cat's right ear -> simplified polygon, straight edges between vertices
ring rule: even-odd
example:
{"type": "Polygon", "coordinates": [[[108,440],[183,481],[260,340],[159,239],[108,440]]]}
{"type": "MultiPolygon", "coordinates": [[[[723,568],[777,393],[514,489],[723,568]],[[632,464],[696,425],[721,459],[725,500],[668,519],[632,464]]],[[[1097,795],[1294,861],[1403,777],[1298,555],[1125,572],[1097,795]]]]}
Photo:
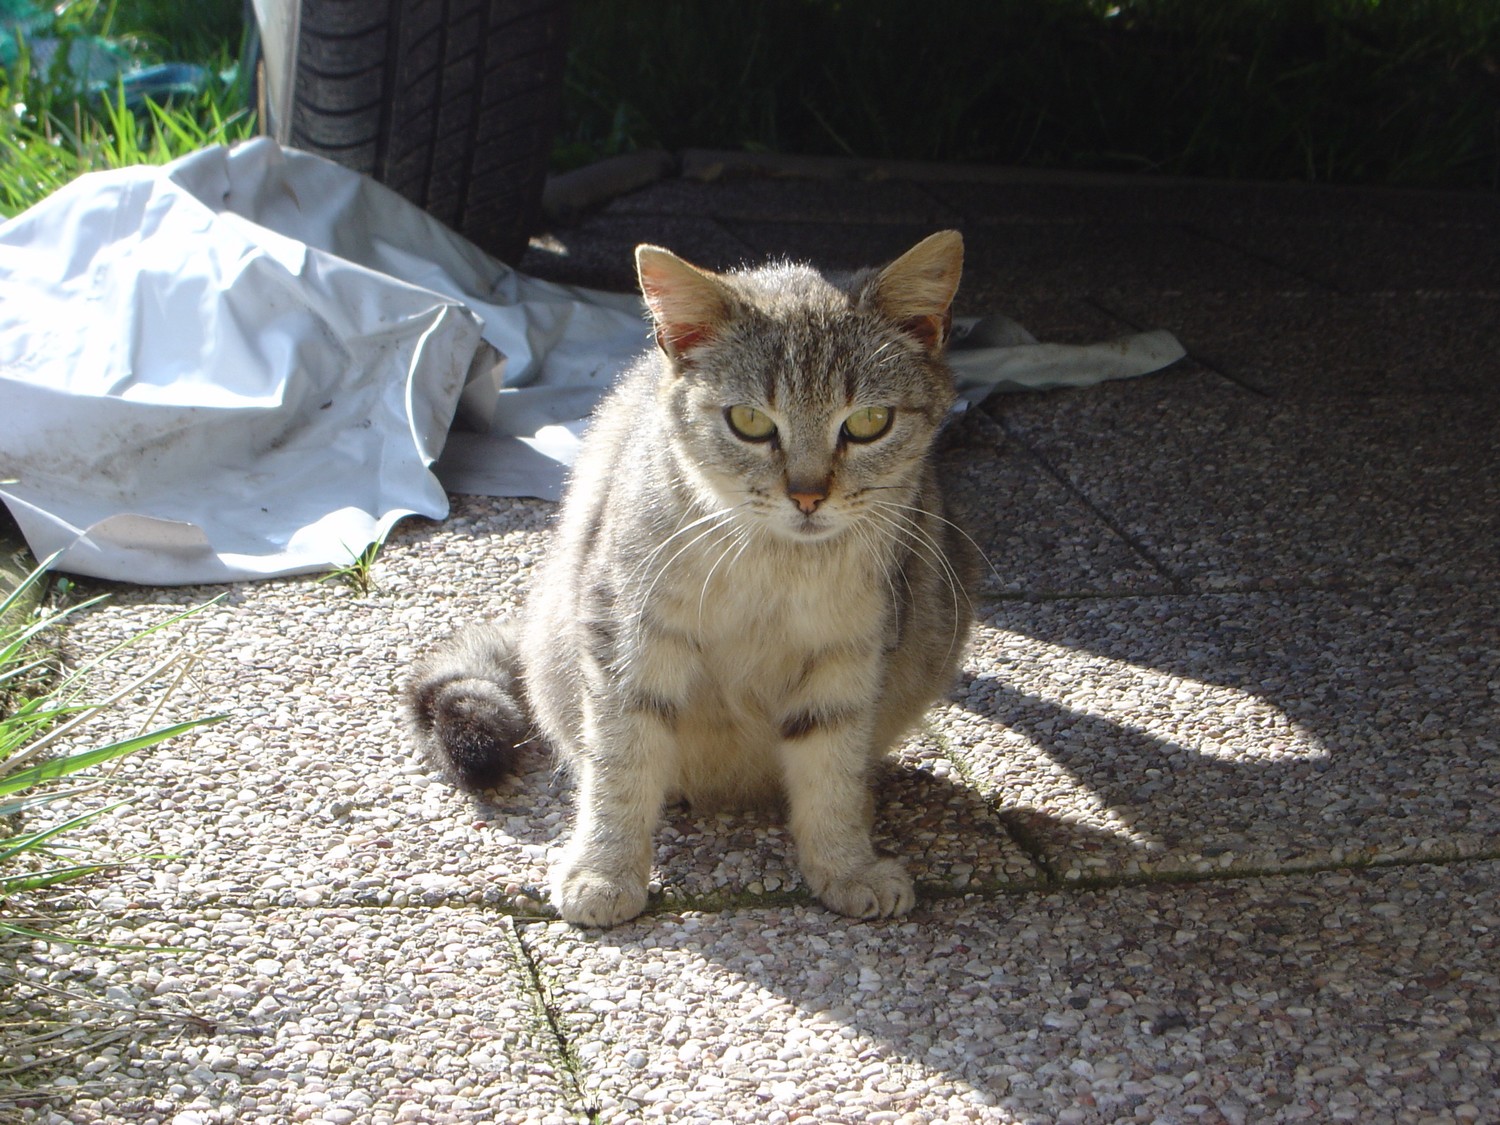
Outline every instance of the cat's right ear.
{"type": "Polygon", "coordinates": [[[958,231],[946,230],[930,235],[882,270],[874,280],[871,295],[882,312],[930,351],[939,351],[946,343],[951,330],[952,318],[951,307],[959,284],[963,261],[963,240],[958,231]]]}
{"type": "Polygon", "coordinates": [[[640,287],[654,323],[656,340],[663,352],[674,361],[681,361],[685,353],[714,336],[729,317],[730,299],[727,289],[715,275],[685,261],[663,248],[644,244],[637,247],[635,256],[640,287]]]}

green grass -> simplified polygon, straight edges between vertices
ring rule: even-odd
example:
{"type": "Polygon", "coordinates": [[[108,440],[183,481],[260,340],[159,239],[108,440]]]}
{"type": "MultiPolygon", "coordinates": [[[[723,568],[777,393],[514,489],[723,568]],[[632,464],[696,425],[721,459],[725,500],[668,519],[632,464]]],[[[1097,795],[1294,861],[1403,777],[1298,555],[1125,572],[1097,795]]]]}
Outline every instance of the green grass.
{"type": "MultiPolygon", "coordinates": [[[[148,102],[144,116],[131,112],[118,97],[87,108],[77,101],[68,107],[68,116],[54,110],[0,125],[0,216],[9,217],[19,213],[85,173],[142,164],[164,164],[207,145],[233,142],[254,135],[253,117],[245,110],[233,107],[237,97],[211,88],[186,106],[164,107],[148,102]]],[[[7,93],[0,85],[0,97],[7,93]]]]}
{"type": "MultiPolygon", "coordinates": [[[[171,628],[198,610],[173,616],[81,662],[68,666],[58,656],[57,643],[69,620],[98,606],[102,597],[69,604],[66,582],[59,582],[51,599],[42,597],[46,574],[38,567],[0,601],[0,1030],[6,1045],[0,1053],[0,1117],[15,1106],[12,1096],[24,1096],[34,1074],[77,1060],[79,1011],[97,1011],[104,1026],[119,1016],[114,1007],[37,982],[26,970],[38,951],[54,941],[119,950],[97,934],[103,920],[76,909],[79,900],[62,902],[63,887],[124,864],[143,864],[167,858],[156,854],[109,855],[97,834],[97,820],[122,805],[104,797],[111,785],[110,767],[122,759],[222,718],[218,716],[160,724],[159,709],[191,668],[191,654],[178,650],[155,662],[117,689],[98,697],[91,688],[99,670],[151,634],[171,628]],[[136,734],[89,738],[90,728],[104,717],[126,718],[136,734]],[[58,1006],[72,1004],[73,1014],[58,1015],[58,1006]]],[[[104,1027],[104,1038],[118,1034],[118,1028],[104,1027]]]]}
{"type": "Polygon", "coordinates": [[[375,593],[378,587],[374,576],[373,569],[384,543],[383,535],[357,553],[345,543],[344,548],[351,555],[351,563],[336,568],[320,578],[319,582],[339,581],[350,589],[356,596],[367,597],[375,593]]]}
{"type": "Polygon", "coordinates": [[[707,147],[1253,178],[1475,187],[1500,187],[1500,5],[1490,0],[1200,0],[780,0],[734,6],[701,0],[575,0],[560,165],[641,147],[707,147]]]}
{"type": "Polygon", "coordinates": [[[175,98],[165,104],[148,103],[139,112],[128,109],[119,93],[100,95],[81,92],[61,50],[46,73],[35,73],[24,37],[18,62],[0,72],[0,103],[9,111],[0,116],[0,216],[11,217],[84,173],[139,164],[161,164],[208,145],[244,139],[254,134],[254,116],[248,109],[248,85],[234,64],[241,36],[239,4],[221,1],[187,4],[166,0],[104,3],[88,0],[65,6],[45,33],[62,41],[109,41],[143,65],[163,61],[185,61],[207,66],[212,76],[202,93],[175,98]]]}
{"type": "Polygon", "coordinates": [[[86,825],[119,805],[97,805],[54,820],[46,816],[58,802],[74,803],[106,787],[100,767],[222,718],[218,716],[157,726],[154,719],[169,692],[185,675],[190,662],[181,651],[171,654],[104,698],[91,698],[90,679],[102,664],[112,661],[150,634],[172,627],[198,610],[176,615],[75,666],[66,667],[58,660],[54,643],[68,620],[99,605],[102,596],[63,606],[35,600],[46,570],[37,567],[0,604],[0,939],[38,936],[31,912],[37,893],[117,865],[119,859],[100,859],[72,841],[86,825]],[[118,711],[165,680],[171,684],[141,721],[141,733],[90,745],[86,734],[89,724],[118,711]]]}

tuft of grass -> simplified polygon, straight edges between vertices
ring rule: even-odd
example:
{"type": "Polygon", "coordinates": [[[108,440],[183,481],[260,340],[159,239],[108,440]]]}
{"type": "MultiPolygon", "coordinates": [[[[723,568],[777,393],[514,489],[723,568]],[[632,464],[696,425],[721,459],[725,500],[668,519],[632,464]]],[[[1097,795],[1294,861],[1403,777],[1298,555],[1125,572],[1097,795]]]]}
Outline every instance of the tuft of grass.
{"type": "MultiPolygon", "coordinates": [[[[160,165],[208,145],[233,143],[254,136],[254,119],[247,109],[233,108],[233,98],[211,89],[202,93],[190,107],[164,107],[148,101],[143,117],[127,108],[122,94],[104,101],[101,108],[88,110],[75,101],[67,118],[51,112],[41,117],[0,125],[0,216],[14,216],[85,173],[143,164],[160,165]]],[[[0,98],[7,94],[0,86],[0,98]]]]}
{"type": "Polygon", "coordinates": [[[100,604],[102,597],[57,606],[39,598],[45,579],[45,564],[29,573],[0,604],[0,1026],[6,1041],[0,1056],[0,1117],[17,1108],[16,1098],[37,1093],[36,1074],[76,1060],[80,1040],[96,1047],[123,1037],[141,1017],[115,1005],[42,982],[21,967],[53,942],[116,950],[140,948],[106,941],[87,930],[76,915],[64,915],[57,900],[59,888],[119,866],[168,858],[157,854],[105,855],[89,827],[123,802],[89,803],[110,786],[109,765],[194,729],[220,721],[224,715],[157,725],[160,707],[189,672],[192,658],[178,650],[103,698],[94,698],[88,686],[97,670],[146,637],[176,624],[205,607],[177,614],[72,667],[64,667],[56,655],[57,636],[70,619],[100,604]],[[89,743],[90,722],[137,705],[135,701],[154,691],[157,702],[139,718],[139,734],[89,743]]]}
{"type": "Polygon", "coordinates": [[[201,5],[85,0],[61,7],[45,33],[62,44],[46,68],[33,67],[32,48],[25,36],[19,36],[17,61],[0,72],[0,198],[0,218],[13,216],[84,173],[141,164],[162,164],[208,145],[247,139],[255,134],[255,118],[249,107],[248,79],[232,64],[231,46],[242,35],[238,3],[230,20],[223,0],[201,5]],[[119,54],[143,64],[166,58],[205,64],[211,75],[202,91],[129,108],[121,86],[107,94],[89,93],[70,61],[87,55],[68,49],[71,43],[119,54]]]}
{"type": "MultiPolygon", "coordinates": [[[[152,634],[171,628],[204,607],[176,615],[76,665],[63,664],[56,644],[72,619],[99,604],[99,597],[71,605],[67,580],[58,580],[51,603],[44,596],[47,564],[17,576],[8,559],[0,583],[11,592],[0,599],[0,1037],[0,1118],[8,1120],[33,1098],[47,1093],[37,1074],[76,1063],[79,1045],[97,1047],[132,1035],[137,1024],[160,1017],[49,984],[35,962],[52,942],[116,949],[140,948],[102,940],[90,915],[65,910],[64,890],[109,869],[168,858],[158,854],[112,855],[98,837],[98,820],[122,804],[107,798],[113,770],[124,759],[225,716],[159,724],[160,707],[191,670],[191,654],[175,651],[102,699],[90,688],[100,668],[152,634]],[[137,708],[143,695],[154,697],[128,737],[89,738],[91,722],[137,708]]],[[[162,164],[203,146],[248,138],[254,131],[246,83],[229,63],[228,47],[242,36],[242,0],[106,0],[73,0],[53,7],[43,2],[0,57],[0,218],[18,213],[83,173],[142,163],[162,164]],[[101,97],[69,65],[91,53],[144,64],[166,60],[206,64],[212,74],[201,92],[130,109],[122,87],[101,97]],[[46,67],[35,66],[28,36],[60,44],[46,67]]]]}
{"type": "Polygon", "coordinates": [[[385,541],[382,536],[357,553],[345,543],[344,548],[351,555],[351,563],[333,570],[319,579],[319,583],[331,581],[340,581],[360,597],[371,596],[378,588],[372,570],[385,541]]]}
{"type": "Polygon", "coordinates": [[[21,611],[44,581],[45,565],[34,570],[0,604],[0,943],[9,937],[58,939],[37,929],[32,905],[38,893],[131,861],[157,857],[99,858],[74,841],[88,824],[120,806],[118,802],[90,808],[50,822],[40,815],[62,801],[75,803],[108,787],[98,768],[225,717],[217,716],[154,726],[161,705],[187,674],[191,661],[180,651],[160,661],[103,699],[90,698],[90,673],[150,635],[174,625],[200,611],[202,607],[177,614],[74,667],[61,667],[52,642],[69,619],[103,602],[104,595],[61,607],[39,604],[29,613],[21,611]],[[141,734],[88,746],[85,727],[169,676],[171,683],[141,724],[141,734]]]}

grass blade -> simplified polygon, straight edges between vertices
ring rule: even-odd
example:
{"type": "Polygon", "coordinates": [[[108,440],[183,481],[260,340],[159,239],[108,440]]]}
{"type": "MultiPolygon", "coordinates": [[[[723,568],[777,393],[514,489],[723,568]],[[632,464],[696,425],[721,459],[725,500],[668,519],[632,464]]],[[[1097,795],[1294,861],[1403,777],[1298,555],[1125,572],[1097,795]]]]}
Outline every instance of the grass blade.
{"type": "MultiPolygon", "coordinates": [[[[46,842],[87,822],[124,806],[129,802],[121,801],[110,805],[86,811],[60,823],[41,830],[12,837],[6,842],[8,846],[0,850],[0,864],[24,852],[35,851],[45,846],[46,842]]],[[[4,880],[0,880],[1,887],[4,880]]]]}
{"type": "Polygon", "coordinates": [[[218,715],[183,722],[97,748],[51,759],[0,779],[0,796],[5,796],[139,751],[191,730],[222,721],[227,715],[218,715]]]}

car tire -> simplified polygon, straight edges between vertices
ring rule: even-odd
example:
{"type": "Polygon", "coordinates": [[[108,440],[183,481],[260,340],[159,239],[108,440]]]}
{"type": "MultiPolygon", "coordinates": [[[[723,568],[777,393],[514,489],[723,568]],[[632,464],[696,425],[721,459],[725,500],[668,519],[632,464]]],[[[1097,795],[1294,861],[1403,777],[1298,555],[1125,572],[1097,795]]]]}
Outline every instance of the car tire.
{"type": "Polygon", "coordinates": [[[558,0],[256,0],[266,61],[273,59],[273,35],[280,34],[280,87],[262,99],[268,131],[284,144],[330,158],[386,184],[502,260],[516,262],[540,219],[540,198],[558,112],[566,47],[566,6],[558,0]],[[279,19],[267,19],[267,11],[280,5],[279,19]]]}

